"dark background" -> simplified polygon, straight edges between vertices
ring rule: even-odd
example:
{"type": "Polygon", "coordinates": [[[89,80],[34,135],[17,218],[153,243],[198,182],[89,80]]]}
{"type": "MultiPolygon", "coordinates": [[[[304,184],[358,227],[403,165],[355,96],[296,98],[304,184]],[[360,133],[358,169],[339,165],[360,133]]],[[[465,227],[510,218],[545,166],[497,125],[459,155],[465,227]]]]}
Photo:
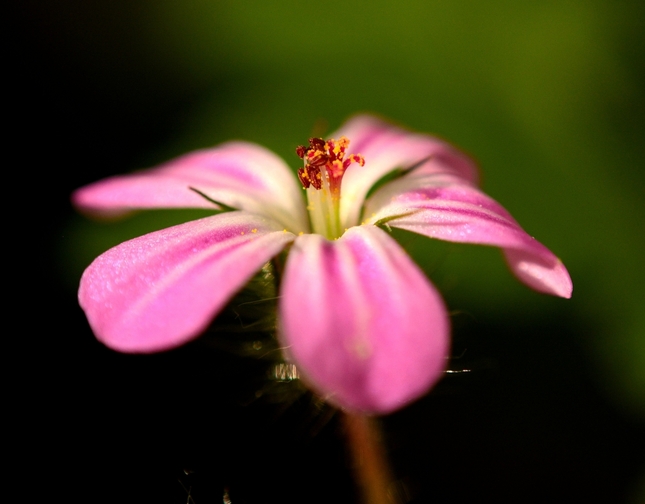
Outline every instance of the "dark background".
{"type": "Polygon", "coordinates": [[[513,280],[496,250],[432,242],[403,233],[397,235],[443,293],[453,314],[454,368],[473,372],[448,375],[430,395],[383,421],[399,494],[412,502],[642,502],[645,455],[645,327],[643,279],[645,59],[642,3],[636,2],[581,1],[553,2],[335,2],[182,2],[65,0],[58,2],[23,1],[9,17],[9,82],[17,86],[7,98],[9,137],[10,202],[8,229],[17,233],[19,274],[9,262],[9,278],[18,278],[9,316],[20,350],[9,359],[11,397],[20,449],[15,471],[27,483],[18,485],[27,501],[40,494],[76,502],[187,502],[189,488],[196,503],[220,502],[227,487],[233,502],[354,502],[355,495],[338,416],[293,384],[278,384],[265,378],[272,363],[247,356],[232,335],[214,335],[173,352],[148,356],[118,355],[96,343],[74,298],[81,272],[97,254],[124,239],[195,216],[186,212],[149,212],[117,224],[94,223],[74,214],[68,196],[75,188],[105,176],[155,164],[188,150],[239,137],[269,146],[295,166],[293,150],[320,123],[332,130],[354,112],[372,111],[455,142],[481,162],[485,190],[503,204],[524,227],[563,259],[575,283],[571,301],[538,295],[513,280]]]}

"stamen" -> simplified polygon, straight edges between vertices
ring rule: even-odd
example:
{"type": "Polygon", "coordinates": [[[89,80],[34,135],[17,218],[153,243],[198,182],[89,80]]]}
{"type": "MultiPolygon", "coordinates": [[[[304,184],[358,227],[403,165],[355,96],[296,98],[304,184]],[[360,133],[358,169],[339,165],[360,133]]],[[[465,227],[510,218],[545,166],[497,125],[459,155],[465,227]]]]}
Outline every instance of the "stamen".
{"type": "Polygon", "coordinates": [[[338,141],[331,139],[327,141],[320,138],[310,138],[308,147],[300,145],[296,149],[296,153],[305,163],[305,167],[298,170],[298,176],[304,188],[308,189],[312,184],[316,189],[320,190],[324,184],[323,179],[325,176],[330,184],[340,189],[340,180],[348,167],[354,162],[364,166],[364,160],[361,155],[353,154],[349,155],[347,159],[344,159],[346,150],[350,142],[346,137],[341,137],[338,141]],[[321,183],[313,182],[316,177],[321,183]],[[326,170],[320,170],[324,166],[326,170]]]}
{"type": "Polygon", "coordinates": [[[331,239],[341,236],[339,209],[340,211],[341,184],[344,173],[353,162],[363,166],[365,161],[360,154],[351,154],[345,159],[346,150],[350,142],[345,136],[337,140],[331,139],[326,141],[321,138],[309,138],[309,146],[300,146],[296,147],[296,153],[304,162],[304,167],[298,170],[298,176],[303,188],[307,190],[308,206],[314,231],[324,235],[331,239]]]}

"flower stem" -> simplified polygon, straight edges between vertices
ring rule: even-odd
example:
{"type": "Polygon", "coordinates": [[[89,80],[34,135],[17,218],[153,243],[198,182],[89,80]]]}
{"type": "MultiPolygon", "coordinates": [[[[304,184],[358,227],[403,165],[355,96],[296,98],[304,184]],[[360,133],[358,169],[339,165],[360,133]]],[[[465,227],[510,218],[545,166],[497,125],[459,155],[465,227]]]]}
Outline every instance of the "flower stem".
{"type": "Polygon", "coordinates": [[[392,478],[383,443],[380,426],[377,419],[363,415],[343,412],[342,416],[357,482],[362,494],[362,500],[364,504],[395,504],[388,490],[391,486],[392,478]]]}

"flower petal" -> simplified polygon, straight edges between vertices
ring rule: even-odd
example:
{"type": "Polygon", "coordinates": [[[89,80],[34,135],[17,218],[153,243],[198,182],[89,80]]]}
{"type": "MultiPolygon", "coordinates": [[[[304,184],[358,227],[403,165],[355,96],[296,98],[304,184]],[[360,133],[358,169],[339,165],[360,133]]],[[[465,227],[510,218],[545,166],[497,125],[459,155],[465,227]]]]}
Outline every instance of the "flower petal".
{"type": "Polygon", "coordinates": [[[279,224],[266,218],[242,212],[231,212],[201,219],[152,233],[121,244],[98,257],[84,272],[79,289],[79,301],[97,338],[113,349],[125,352],[152,352],[176,347],[197,336],[236,291],[267,261],[294,239],[294,235],[283,231],[279,224]]]}
{"type": "Polygon", "coordinates": [[[362,154],[365,160],[365,166],[351,165],[345,174],[342,182],[341,217],[342,227],[348,228],[359,223],[361,207],[369,190],[380,178],[397,168],[408,168],[426,160],[422,168],[429,173],[451,174],[465,182],[476,183],[478,178],[478,171],[474,162],[462,153],[447,143],[429,135],[413,133],[372,116],[362,115],[351,119],[332,135],[335,139],[343,135],[351,141],[347,152],[362,154]]]}
{"type": "Polygon", "coordinates": [[[572,283],[569,274],[560,260],[544,246],[526,233],[503,207],[474,187],[460,183],[453,177],[414,172],[382,187],[366,202],[365,215],[369,215],[368,222],[387,221],[388,225],[415,232],[431,237],[449,241],[498,246],[502,248],[512,271],[525,284],[538,291],[567,298],[571,297],[572,283]]]}
{"type": "Polygon", "coordinates": [[[136,209],[153,208],[218,208],[213,204],[189,188],[195,188],[214,200],[237,209],[266,215],[276,220],[293,232],[308,231],[308,224],[300,188],[294,175],[284,161],[268,150],[255,144],[242,142],[231,142],[214,148],[189,153],[156,168],[109,178],[81,188],[74,193],[72,199],[74,204],[86,210],[106,214],[117,214],[136,209]]]}
{"type": "Polygon", "coordinates": [[[339,406],[369,413],[388,413],[401,407],[422,395],[438,380],[445,366],[448,349],[449,323],[443,301],[424,275],[394,240],[374,225],[350,228],[339,240],[331,242],[318,235],[305,235],[297,239],[289,254],[284,276],[280,303],[281,337],[287,353],[299,367],[305,380],[327,400],[339,406]]]}

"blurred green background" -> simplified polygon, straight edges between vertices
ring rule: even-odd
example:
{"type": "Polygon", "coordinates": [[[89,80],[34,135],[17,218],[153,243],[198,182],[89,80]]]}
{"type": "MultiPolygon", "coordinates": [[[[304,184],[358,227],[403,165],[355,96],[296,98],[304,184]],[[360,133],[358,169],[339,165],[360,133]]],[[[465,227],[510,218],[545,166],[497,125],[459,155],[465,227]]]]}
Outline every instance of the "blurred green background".
{"type": "MultiPolygon", "coordinates": [[[[52,291],[68,300],[60,313],[73,313],[75,334],[61,351],[75,362],[117,358],[96,347],[73,301],[80,273],[98,253],[126,239],[188,218],[183,212],[150,212],[118,224],[96,224],[74,214],[66,200],[74,188],[105,176],[153,165],[187,151],[238,137],[268,146],[296,167],[293,148],[321,129],[330,133],[354,112],[374,112],[415,129],[443,137],[471,154],[480,163],[484,190],[505,206],[525,229],[561,257],[574,281],[572,300],[554,299],[533,293],[513,279],[496,250],[435,243],[403,233],[397,235],[443,293],[454,315],[455,347],[494,361],[502,383],[508,382],[532,419],[521,434],[521,420],[513,442],[534,436],[536,424],[551,426],[557,434],[542,433],[547,444],[564,443],[568,467],[596,457],[599,465],[580,469],[580,477],[601,475],[611,456],[629,462],[608,492],[622,502],[638,502],[638,472],[642,474],[645,413],[645,325],[643,260],[645,219],[645,4],[635,1],[579,0],[519,2],[493,1],[310,2],[291,0],[238,2],[222,0],[84,2],[69,0],[53,3],[25,2],[18,17],[21,75],[29,85],[31,103],[36,104],[31,142],[43,147],[34,153],[50,183],[42,192],[53,218],[47,237],[53,255],[43,264],[51,272],[52,291]],[[628,434],[597,449],[598,438],[621,430],[628,434]],[[564,440],[581,428],[590,437],[569,445],[564,440]]],[[[597,502],[609,502],[602,492],[570,495],[598,496],[597,502]]]]}

